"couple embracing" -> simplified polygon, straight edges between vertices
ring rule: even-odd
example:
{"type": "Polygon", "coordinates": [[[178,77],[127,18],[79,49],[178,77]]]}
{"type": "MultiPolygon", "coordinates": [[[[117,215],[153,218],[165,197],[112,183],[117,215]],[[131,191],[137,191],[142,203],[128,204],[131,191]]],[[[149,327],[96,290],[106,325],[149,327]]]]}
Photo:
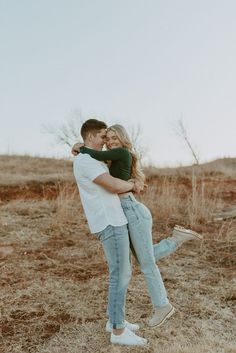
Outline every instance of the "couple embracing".
{"type": "Polygon", "coordinates": [[[202,239],[201,235],[190,230],[177,226],[173,230],[172,236],[152,245],[152,217],[148,208],[136,200],[134,193],[138,193],[143,190],[145,177],[140,168],[138,158],[134,150],[129,136],[122,125],[114,125],[108,128],[104,122],[94,119],[89,119],[81,126],[81,135],[85,144],[75,144],[72,149],[72,153],[76,156],[74,163],[74,173],[80,193],[81,200],[91,233],[95,235],[102,245],[109,268],[108,311],[108,320],[105,327],[106,331],[111,333],[110,339],[111,343],[125,345],[147,345],[147,339],[136,335],[140,325],[131,323],[125,320],[125,303],[127,288],[131,277],[130,248],[136,258],[145,279],[148,291],[153,307],[153,311],[148,323],[149,327],[157,327],[163,324],[175,311],[168,299],[164,284],[156,262],[160,259],[174,252],[183,242],[194,239],[202,239]],[[102,150],[106,144],[106,151],[102,150]]]}

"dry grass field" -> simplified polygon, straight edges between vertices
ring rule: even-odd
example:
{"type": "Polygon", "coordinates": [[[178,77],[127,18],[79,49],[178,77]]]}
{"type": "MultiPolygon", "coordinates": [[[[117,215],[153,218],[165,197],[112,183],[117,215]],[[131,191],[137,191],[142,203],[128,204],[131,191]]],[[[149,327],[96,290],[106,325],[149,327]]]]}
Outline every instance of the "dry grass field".
{"type": "Polygon", "coordinates": [[[109,335],[104,331],[108,280],[108,271],[100,243],[89,233],[72,173],[72,165],[71,161],[36,158],[25,156],[0,156],[0,261],[1,269],[0,292],[0,353],[7,353],[122,353],[134,352],[177,353],[236,353],[236,327],[235,312],[236,290],[236,219],[234,214],[236,206],[236,159],[223,159],[202,166],[171,169],[148,168],[146,172],[149,186],[146,192],[138,197],[151,209],[153,216],[153,237],[154,243],[171,234],[171,230],[175,224],[190,227],[204,234],[204,241],[186,243],[175,253],[158,263],[171,301],[176,309],[176,313],[159,328],[150,329],[146,323],[152,309],[145,285],[143,276],[134,260],[133,273],[127,296],[127,318],[142,325],[140,334],[149,340],[148,346],[144,348],[114,346],[109,343],[109,335]]]}

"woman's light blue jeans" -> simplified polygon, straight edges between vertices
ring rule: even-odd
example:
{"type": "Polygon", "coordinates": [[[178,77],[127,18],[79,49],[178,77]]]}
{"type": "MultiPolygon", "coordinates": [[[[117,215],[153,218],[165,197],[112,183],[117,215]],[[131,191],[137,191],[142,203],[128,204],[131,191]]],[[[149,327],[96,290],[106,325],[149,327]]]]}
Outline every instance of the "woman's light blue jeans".
{"type": "Polygon", "coordinates": [[[114,226],[109,225],[102,231],[94,235],[101,241],[109,267],[109,279],[108,302],[108,310],[109,320],[114,329],[125,327],[125,304],[127,289],[131,276],[130,251],[129,237],[127,225],[114,227],[114,226]]]}
{"type": "Polygon", "coordinates": [[[165,288],[160,272],[156,264],[156,261],[177,249],[177,245],[174,240],[164,241],[161,242],[154,247],[152,241],[152,217],[148,208],[144,205],[136,200],[132,194],[120,196],[121,205],[128,221],[128,226],[131,245],[137,257],[141,270],[144,274],[151,301],[154,307],[161,307],[168,304],[167,294],[165,288]]]}

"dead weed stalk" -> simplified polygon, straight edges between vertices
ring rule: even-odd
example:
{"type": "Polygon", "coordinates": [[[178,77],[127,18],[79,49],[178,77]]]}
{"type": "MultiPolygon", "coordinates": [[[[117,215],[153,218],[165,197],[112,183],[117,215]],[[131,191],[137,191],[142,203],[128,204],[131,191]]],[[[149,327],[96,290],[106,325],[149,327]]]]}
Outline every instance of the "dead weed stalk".
{"type": "Polygon", "coordinates": [[[64,183],[65,184],[58,183],[58,195],[55,201],[55,214],[53,218],[53,222],[58,225],[66,223],[70,223],[75,221],[76,213],[78,210],[76,206],[77,205],[79,200],[77,187],[73,186],[72,188],[70,184],[64,183]]]}

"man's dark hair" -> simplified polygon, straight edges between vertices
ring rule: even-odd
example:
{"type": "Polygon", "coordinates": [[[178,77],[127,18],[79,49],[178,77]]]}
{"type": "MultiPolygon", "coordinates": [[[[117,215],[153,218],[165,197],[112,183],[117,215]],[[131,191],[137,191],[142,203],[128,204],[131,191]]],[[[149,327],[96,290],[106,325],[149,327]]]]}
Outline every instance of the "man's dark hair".
{"type": "Polygon", "coordinates": [[[81,130],[80,132],[83,139],[84,140],[86,139],[89,133],[95,135],[102,129],[106,129],[107,127],[106,123],[102,121],[100,121],[96,119],[88,119],[88,120],[84,122],[81,128],[81,130]]]}

